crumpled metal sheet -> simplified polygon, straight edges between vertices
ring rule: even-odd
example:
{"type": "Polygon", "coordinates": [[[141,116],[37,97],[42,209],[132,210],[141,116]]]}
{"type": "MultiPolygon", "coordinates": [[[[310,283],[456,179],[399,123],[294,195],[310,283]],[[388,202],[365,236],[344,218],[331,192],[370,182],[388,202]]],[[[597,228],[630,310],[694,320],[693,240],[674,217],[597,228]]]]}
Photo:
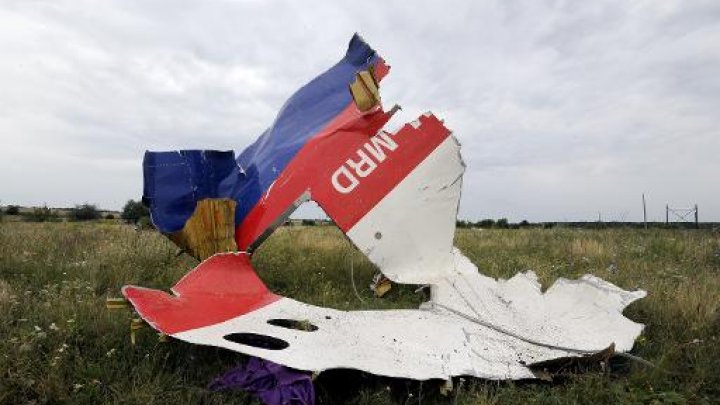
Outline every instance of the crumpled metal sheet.
{"type": "MultiPolygon", "coordinates": [[[[190,343],[216,346],[262,358],[297,369],[319,372],[327,369],[344,368],[359,369],[373,374],[422,380],[467,375],[491,379],[535,378],[528,365],[557,358],[578,356],[602,350],[614,342],[619,351],[629,350],[642,327],[620,315],[621,308],[642,296],[641,292],[626,292],[598,279],[586,278],[576,282],[560,281],[545,294],[541,294],[532,274],[524,273],[506,281],[487,279],[489,290],[497,294],[475,304],[502,305],[504,300],[517,299],[518,304],[506,311],[477,319],[504,327],[510,332],[475,321],[472,311],[467,317],[442,307],[449,302],[432,300],[416,310],[342,311],[310,305],[288,298],[279,298],[224,321],[177,332],[172,329],[164,329],[169,312],[182,315],[177,309],[155,308],[154,314],[145,310],[143,291],[126,288],[125,294],[150,324],[176,338],[190,343]],[[273,320],[295,320],[313,327],[304,330],[275,325],[273,320]],[[549,347],[562,345],[565,349],[549,347]]],[[[199,266],[194,272],[202,272],[216,265],[219,258],[226,261],[220,267],[227,272],[253,272],[252,268],[241,266],[243,254],[230,254],[215,255],[199,266]]],[[[240,291],[234,295],[222,295],[229,303],[241,301],[243,285],[234,285],[240,291]]],[[[214,319],[207,311],[204,319],[214,319]]],[[[202,285],[212,291],[213,284],[202,285]]],[[[190,301],[187,306],[201,306],[190,301]]]]}
{"type": "MultiPolygon", "coordinates": [[[[195,324],[178,328],[178,321],[167,323],[171,305],[157,305],[158,297],[146,297],[143,290],[127,287],[123,292],[148,322],[163,332],[190,343],[218,346],[263,358],[298,369],[318,371],[335,368],[352,368],[387,376],[425,379],[469,375],[491,379],[514,379],[535,377],[527,365],[561,357],[579,356],[601,350],[614,343],[619,351],[630,350],[642,327],[621,315],[624,307],[645,294],[641,291],[628,292],[592,276],[587,276],[575,281],[560,279],[543,294],[533,272],[519,274],[509,280],[497,280],[481,275],[475,266],[452,245],[463,168],[457,141],[449,135],[367,214],[350,228],[346,235],[390,278],[396,282],[431,285],[431,300],[417,310],[365,311],[340,311],[311,305],[271,294],[256,276],[245,254],[216,255],[203,263],[181,281],[183,290],[173,289],[180,297],[165,296],[162,300],[183,301],[187,308],[198,308],[211,301],[215,307],[226,309],[234,303],[252,300],[235,316],[215,316],[207,305],[195,324]],[[314,330],[300,330],[276,325],[268,321],[279,319],[308,322],[314,330]],[[196,295],[185,294],[188,280],[198,280],[190,290],[202,292],[196,295]],[[234,340],[233,334],[249,334],[256,339],[234,340]]],[[[174,313],[186,323],[194,318],[189,313],[174,313]]],[[[422,130],[422,120],[410,127],[422,130]]]]}
{"type": "MultiPolygon", "coordinates": [[[[257,277],[245,252],[214,255],[205,261],[173,287],[173,294],[126,285],[123,292],[144,319],[159,331],[190,343],[222,347],[302,370],[320,371],[335,368],[353,368],[380,375],[422,379],[469,375],[492,379],[534,378],[529,365],[557,358],[587,355],[615,345],[617,351],[629,351],[643,327],[621,315],[627,305],[646,295],[643,291],[628,292],[590,275],[577,280],[559,279],[543,294],[533,272],[521,273],[506,281],[486,277],[452,244],[464,168],[458,142],[439,119],[429,112],[391,134],[381,129],[394,111],[384,112],[379,105],[365,112],[351,104],[302,145],[266,189],[256,204],[237,225],[235,237],[241,251],[256,245],[304,200],[315,200],[350,239],[393,282],[430,285],[431,299],[416,310],[366,311],[340,311],[307,304],[272,294],[257,277]]],[[[248,153],[254,156],[273,137],[266,132],[248,153]]],[[[354,73],[344,78],[348,87],[359,80],[354,73]]]]}
{"type": "MultiPolygon", "coordinates": [[[[206,198],[228,198],[236,201],[235,226],[244,227],[238,234],[245,238],[237,241],[240,249],[245,249],[261,235],[275,221],[274,210],[264,215],[267,205],[264,201],[271,190],[288,171],[288,165],[308,155],[308,150],[317,148],[318,139],[350,128],[371,135],[383,125],[373,124],[373,117],[386,115],[379,106],[378,82],[387,74],[389,68],[382,59],[357,33],[349,42],[347,52],[340,61],[295,92],[281,108],[270,127],[252,144],[242,151],[236,159],[233,151],[187,150],[164,152],[146,152],[143,164],[145,185],[142,199],[149,205],[153,223],[161,232],[168,233],[179,231],[191,216],[198,202],[206,198]],[[353,98],[350,88],[351,83],[364,77],[363,87],[368,93],[362,111],[357,108],[353,98]]],[[[302,191],[294,195],[284,195],[290,204],[301,195],[302,191]]]]}

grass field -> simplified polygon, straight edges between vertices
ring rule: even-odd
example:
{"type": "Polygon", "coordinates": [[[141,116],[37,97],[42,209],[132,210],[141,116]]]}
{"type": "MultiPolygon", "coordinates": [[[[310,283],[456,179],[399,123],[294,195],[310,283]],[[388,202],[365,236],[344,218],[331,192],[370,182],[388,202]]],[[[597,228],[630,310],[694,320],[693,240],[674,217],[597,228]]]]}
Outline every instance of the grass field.
{"type": "MultiPolygon", "coordinates": [[[[42,223],[0,222],[0,403],[255,403],[240,392],[211,393],[204,388],[212,378],[244,360],[242,356],[219,349],[198,347],[176,341],[162,344],[148,327],[140,331],[134,348],[129,341],[130,311],[107,311],[104,304],[106,296],[120,296],[119,287],[129,283],[167,289],[198,262],[185,256],[175,256],[176,248],[156,231],[135,231],[129,226],[106,223],[42,223]]],[[[629,290],[638,287],[648,290],[650,296],[628,307],[625,315],[647,325],[633,352],[658,365],[660,370],[615,358],[608,369],[592,367],[580,373],[565,373],[551,382],[495,382],[469,378],[454,381],[456,389],[447,397],[439,396],[437,382],[420,383],[379,377],[352,371],[323,372],[316,382],[319,403],[476,403],[718,403],[720,399],[720,235],[710,231],[634,230],[581,230],[577,229],[459,230],[455,243],[485,274],[506,278],[526,269],[535,270],[546,288],[557,276],[574,278],[590,272],[629,290]]],[[[282,227],[258,250],[253,259],[260,275],[274,292],[310,303],[342,309],[416,308],[423,298],[410,286],[395,286],[387,298],[374,299],[366,287],[375,270],[333,227],[282,227]],[[355,279],[364,303],[356,298],[350,283],[349,262],[353,260],[355,279]]]]}

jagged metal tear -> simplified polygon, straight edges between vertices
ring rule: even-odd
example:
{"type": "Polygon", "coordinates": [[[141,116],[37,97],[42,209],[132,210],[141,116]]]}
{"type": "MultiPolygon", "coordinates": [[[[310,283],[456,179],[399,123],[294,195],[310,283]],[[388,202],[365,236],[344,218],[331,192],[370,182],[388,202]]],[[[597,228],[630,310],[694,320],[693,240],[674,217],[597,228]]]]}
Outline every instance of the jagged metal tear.
{"type": "Polygon", "coordinates": [[[451,135],[427,157],[346,234],[352,241],[388,278],[399,283],[431,285],[431,299],[416,310],[342,311],[310,305],[288,298],[283,298],[253,311],[216,324],[174,334],[173,337],[192,343],[222,347],[299,369],[318,372],[336,368],[352,368],[375,374],[421,380],[466,375],[492,379],[535,378],[529,365],[559,358],[581,356],[602,350],[613,344],[617,351],[629,351],[644,326],[624,317],[621,312],[630,303],[645,296],[645,291],[628,292],[589,274],[575,281],[559,279],[543,294],[533,272],[521,273],[508,280],[498,280],[484,276],[452,243],[464,169],[458,141],[451,135]],[[239,332],[286,343],[283,348],[239,343],[227,337],[239,332]],[[272,319],[289,319],[314,325],[316,330],[298,330],[267,323],[272,319]]]}

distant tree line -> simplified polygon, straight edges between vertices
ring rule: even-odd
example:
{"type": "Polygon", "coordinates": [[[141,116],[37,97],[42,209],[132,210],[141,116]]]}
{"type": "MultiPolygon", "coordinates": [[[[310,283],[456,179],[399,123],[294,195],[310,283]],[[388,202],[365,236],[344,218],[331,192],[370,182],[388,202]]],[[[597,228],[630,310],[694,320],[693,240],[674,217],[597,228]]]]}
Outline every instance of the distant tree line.
{"type": "Polygon", "coordinates": [[[59,214],[54,210],[45,205],[41,207],[34,207],[31,211],[25,212],[21,212],[20,214],[23,218],[23,220],[30,222],[57,222],[61,220],[59,214]]]}
{"type": "MultiPolygon", "coordinates": [[[[30,211],[20,212],[19,209],[7,210],[8,214],[13,211],[13,215],[21,215],[25,221],[32,222],[56,222],[62,220],[58,210],[47,207],[47,205],[43,205],[42,207],[33,207],[30,211]]],[[[69,221],[86,221],[99,219],[102,216],[100,212],[94,204],[87,204],[78,205],[68,210],[66,216],[69,221]]]]}
{"type": "Polygon", "coordinates": [[[529,221],[524,220],[519,223],[515,224],[511,224],[506,218],[501,218],[496,220],[490,219],[485,219],[475,222],[463,220],[456,220],[456,228],[474,228],[489,229],[493,228],[498,229],[512,229],[524,227],[529,227],[530,225],[529,221]]]}
{"type": "MultiPolygon", "coordinates": [[[[505,217],[497,220],[489,219],[485,219],[474,222],[473,221],[461,220],[456,221],[456,228],[497,229],[509,229],[538,228],[549,229],[558,227],[563,228],[592,229],[609,229],[624,228],[639,229],[644,227],[643,222],[627,222],[613,221],[609,222],[589,221],[561,222],[542,222],[532,223],[526,220],[523,220],[517,223],[510,223],[505,217]]],[[[658,229],[695,229],[695,223],[689,222],[679,222],[667,224],[663,222],[648,222],[648,227],[658,229]]],[[[698,224],[699,229],[720,229],[720,223],[708,222],[698,224]]]]}
{"type": "MultiPolygon", "coordinates": [[[[25,209],[17,205],[9,205],[0,210],[0,220],[3,215],[12,216],[21,216],[23,220],[30,222],[54,222],[62,220],[59,211],[63,211],[69,221],[86,221],[102,219],[115,220],[115,215],[108,213],[103,217],[102,212],[96,205],[85,203],[69,209],[52,209],[46,205],[25,209]]],[[[456,227],[462,229],[476,228],[481,229],[496,229],[551,228],[557,227],[591,229],[620,228],[641,228],[645,225],[640,222],[627,222],[613,221],[609,222],[591,221],[567,222],[544,222],[532,223],[526,220],[511,224],[506,217],[498,219],[484,219],[476,221],[456,220],[456,227]]],[[[119,218],[128,223],[134,224],[141,228],[153,228],[148,208],[140,201],[131,200],[126,201],[119,218]]],[[[695,223],[679,223],[649,222],[647,227],[667,229],[688,229],[695,228],[695,223]]],[[[294,220],[305,226],[333,224],[331,220],[301,219],[303,220],[294,220]]],[[[720,229],[720,223],[706,222],[697,225],[702,229],[720,229]]],[[[286,221],[287,226],[293,225],[293,221],[286,221]]]]}
{"type": "MultiPolygon", "coordinates": [[[[115,215],[111,213],[104,214],[95,204],[87,203],[76,205],[72,208],[64,208],[56,209],[50,208],[46,205],[39,207],[26,208],[16,205],[9,205],[4,209],[0,208],[0,215],[19,216],[25,221],[30,222],[50,222],[61,221],[64,217],[69,221],[89,221],[102,219],[111,220],[117,219],[115,215]]],[[[129,200],[123,208],[120,218],[126,222],[136,224],[147,225],[151,224],[148,209],[139,201],[129,200]]]]}

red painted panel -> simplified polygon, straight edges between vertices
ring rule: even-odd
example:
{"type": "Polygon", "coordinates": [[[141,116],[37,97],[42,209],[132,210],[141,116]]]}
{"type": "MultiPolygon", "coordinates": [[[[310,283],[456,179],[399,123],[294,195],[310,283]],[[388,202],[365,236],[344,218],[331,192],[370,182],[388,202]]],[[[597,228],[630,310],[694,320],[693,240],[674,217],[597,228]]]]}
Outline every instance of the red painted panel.
{"type": "MultiPolygon", "coordinates": [[[[373,157],[366,146],[367,137],[358,137],[357,142],[353,142],[350,153],[339,145],[343,143],[342,136],[334,137],[334,144],[325,146],[330,150],[344,151],[327,163],[323,162],[311,188],[313,200],[317,201],[342,231],[347,232],[366,214],[390,192],[449,136],[450,132],[435,116],[420,116],[418,129],[409,124],[388,137],[398,145],[394,151],[387,151],[382,162],[373,157]],[[341,194],[331,183],[332,174],[349,158],[357,162],[361,155],[368,156],[376,167],[363,178],[353,172],[354,176],[358,181],[358,185],[350,192],[341,194]]],[[[350,167],[345,162],[345,167],[350,167]]]]}
{"type": "Polygon", "coordinates": [[[130,301],[141,316],[158,330],[169,335],[222,322],[263,307],[281,298],[270,292],[256,274],[246,253],[239,254],[219,254],[207,259],[190,272],[173,287],[174,296],[162,291],[132,286],[125,286],[122,291],[125,297],[130,301]]]}

